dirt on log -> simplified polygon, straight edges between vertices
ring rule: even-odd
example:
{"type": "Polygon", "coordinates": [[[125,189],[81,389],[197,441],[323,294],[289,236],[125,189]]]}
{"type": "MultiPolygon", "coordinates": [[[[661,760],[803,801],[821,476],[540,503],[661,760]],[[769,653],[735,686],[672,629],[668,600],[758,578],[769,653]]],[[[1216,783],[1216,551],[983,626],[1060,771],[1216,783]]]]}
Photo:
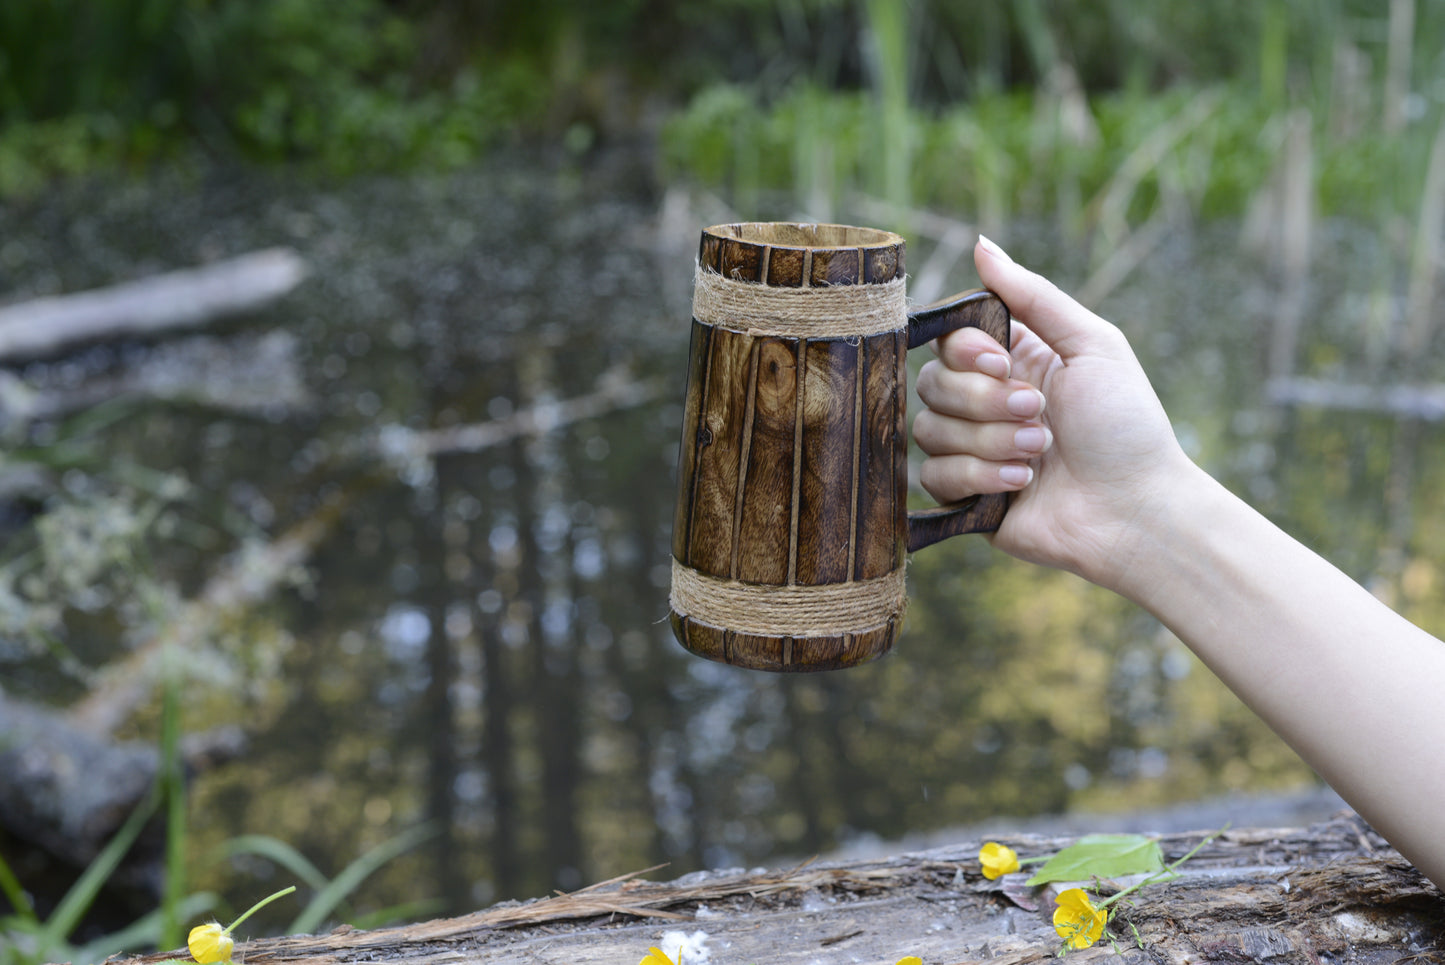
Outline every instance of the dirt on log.
{"type": "MultiPolygon", "coordinates": [[[[684,965],[786,965],[790,963],[891,963],[915,954],[927,965],[1039,963],[1057,956],[1061,942],[1051,926],[1054,890],[1022,887],[1023,873],[990,882],[980,875],[977,840],[948,847],[868,861],[808,864],[790,870],[701,872],[663,883],[628,875],[570,893],[527,902],[510,902],[461,917],[368,931],[343,926],[327,934],[238,942],[234,960],[252,965],[394,962],[409,965],[509,962],[584,965],[636,965],[650,946],[684,943],[684,965]]],[[[1121,902],[1108,938],[1091,948],[1068,953],[1071,961],[1116,956],[1125,962],[1328,963],[1445,962],[1445,896],[1357,817],[1345,814],[1307,829],[1229,829],[1201,849],[1172,881],[1150,885],[1121,902]]],[[[1007,840],[1022,856],[1050,854],[1074,839],[1017,835],[1007,840]]],[[[1173,861],[1200,843],[1206,832],[1159,837],[1166,860],[1173,861]]],[[[173,955],[111,960],[114,965],[150,965],[173,955]]],[[[1124,887],[1128,882],[1104,882],[1102,894],[1124,887]]]]}

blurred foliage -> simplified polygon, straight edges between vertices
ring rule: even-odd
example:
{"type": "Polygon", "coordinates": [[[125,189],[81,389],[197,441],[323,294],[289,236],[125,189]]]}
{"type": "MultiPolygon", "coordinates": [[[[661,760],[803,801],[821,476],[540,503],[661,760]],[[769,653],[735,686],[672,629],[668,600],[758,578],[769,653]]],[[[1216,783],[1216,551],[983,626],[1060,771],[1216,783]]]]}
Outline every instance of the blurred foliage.
{"type": "Polygon", "coordinates": [[[411,166],[445,167],[471,160],[500,132],[537,109],[541,86],[534,81],[534,65],[501,51],[434,77],[424,72],[424,25],[379,0],[341,0],[323,5],[302,0],[17,0],[0,7],[0,193],[31,191],[48,176],[100,166],[136,164],[189,149],[214,157],[318,161],[331,173],[411,166]]]}
{"type": "Polygon", "coordinates": [[[49,176],[198,150],[210,156],[319,162],[328,172],[456,166],[517,135],[573,133],[565,143],[584,148],[599,132],[623,134],[652,125],[659,112],[689,105],[668,136],[668,155],[679,169],[765,187],[865,164],[880,168],[862,185],[884,195],[907,188],[908,140],[921,149],[912,173],[922,202],[951,203],[947,162],[961,152],[1001,201],[1019,193],[1022,180],[1045,181],[1080,148],[1041,128],[1056,104],[1080,93],[1095,112],[1102,144],[1084,156],[1083,187],[1096,184],[1158,116],[1198,90],[1223,86],[1228,100],[1204,133],[1218,162],[1209,199],[1237,206],[1239,180],[1256,181],[1269,150],[1268,120],[1291,105],[1308,104],[1351,148],[1326,167],[1321,193],[1345,205],[1367,177],[1383,190],[1380,166],[1395,155],[1346,127],[1381,115],[1378,91],[1394,64],[1404,65],[1410,116],[1436,113],[1445,8],[1418,3],[1406,49],[1390,46],[1388,11],[1370,0],[1232,0],[1206,5],[1139,0],[913,0],[892,4],[845,0],[721,0],[708,4],[647,0],[600,4],[578,0],[122,0],[9,0],[0,7],[0,193],[32,190],[49,176]],[[882,160],[872,133],[888,129],[882,160]],[[852,122],[842,130],[828,123],[838,113],[852,122]]]}
{"type": "Polygon", "coordinates": [[[1382,5],[1325,0],[1209,5],[1112,1],[1099,16],[1098,5],[1017,0],[984,14],[969,4],[900,3],[889,10],[912,10],[910,60],[904,65],[881,59],[860,83],[849,85],[834,71],[801,58],[790,63],[789,80],[736,78],[704,86],[663,127],[663,170],[721,188],[744,209],[761,195],[794,197],[819,219],[860,193],[882,198],[909,198],[919,207],[976,214],[987,226],[1011,217],[1052,216],[1074,225],[1097,222],[1112,190],[1132,165],[1140,168],[1124,197],[1133,221],[1149,211],[1165,191],[1182,192],[1189,210],[1203,217],[1239,216],[1276,170],[1289,111],[1307,111],[1318,162],[1313,188],[1322,213],[1366,218],[1417,211],[1431,144],[1445,103],[1445,14],[1438,5],[1420,4],[1405,47],[1389,48],[1390,18],[1382,5]],[[901,139],[911,148],[911,164],[889,168],[886,159],[901,139]],[[1392,69],[1408,81],[1397,91],[1388,83],[1392,69]],[[905,105],[893,93],[902,83],[912,92],[905,105]],[[1398,116],[1398,130],[1381,129],[1398,116]]]}

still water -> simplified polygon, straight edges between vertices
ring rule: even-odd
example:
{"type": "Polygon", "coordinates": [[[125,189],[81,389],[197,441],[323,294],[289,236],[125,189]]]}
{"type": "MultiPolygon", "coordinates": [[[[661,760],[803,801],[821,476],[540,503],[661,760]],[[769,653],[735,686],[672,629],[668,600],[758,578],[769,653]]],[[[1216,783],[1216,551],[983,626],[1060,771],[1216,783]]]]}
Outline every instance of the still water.
{"type": "MultiPolygon", "coordinates": [[[[242,171],[159,174],[130,183],[77,186],[1,211],[0,298],[72,291],[280,244],[307,259],[309,279],[271,308],[153,344],[104,345],[11,369],[33,389],[58,396],[99,384],[141,400],[87,439],[94,459],[50,478],[57,490],[157,508],[145,554],[67,623],[68,661],[11,645],[0,668],[6,691],[67,706],[173,620],[179,606],[253,554],[307,525],[313,541],[264,597],[183,642],[185,730],[239,727],[246,743],[193,775],[189,813],[191,884],[240,904],[295,879],[267,858],[224,852],[240,835],[263,834],[297,848],[325,874],[428,821],[433,835],[371,876],[345,913],[437,899],[416,912],[459,911],[667,863],[665,874],[791,859],[868,838],[889,838],[1001,816],[1135,808],[1233,791],[1299,787],[1314,777],[1149,617],[1071,577],[1013,563],[973,536],[923,551],[911,562],[909,627],[894,653],[867,667],[809,677],[770,676],[696,660],[671,640],[666,601],[676,447],[687,347],[691,269],[698,229],[717,220],[798,218],[790,203],[737,213],[703,192],[657,186],[642,155],[620,152],[578,166],[510,156],[455,176],[346,182],[242,171]]],[[[1268,346],[1280,320],[1281,284],[1230,224],[1173,229],[1097,306],[1129,332],[1191,453],[1292,530],[1430,626],[1442,523],[1436,423],[1375,412],[1270,405],[1268,346]]],[[[1374,385],[1390,375],[1388,336],[1407,262],[1364,226],[1319,224],[1292,366],[1312,378],[1374,385]]],[[[1001,234],[1015,257],[1077,287],[1093,275],[1088,247],[1054,226],[1015,224],[1001,234]]],[[[154,740],[157,714],[148,700],[118,730],[121,737],[154,740]]],[[[915,273],[936,249],[930,238],[908,234],[915,273]]],[[[949,290],[973,286],[972,266],[959,261],[945,273],[949,290]]],[[[43,423],[25,430],[41,445],[64,442],[67,430],[43,423]]]]}

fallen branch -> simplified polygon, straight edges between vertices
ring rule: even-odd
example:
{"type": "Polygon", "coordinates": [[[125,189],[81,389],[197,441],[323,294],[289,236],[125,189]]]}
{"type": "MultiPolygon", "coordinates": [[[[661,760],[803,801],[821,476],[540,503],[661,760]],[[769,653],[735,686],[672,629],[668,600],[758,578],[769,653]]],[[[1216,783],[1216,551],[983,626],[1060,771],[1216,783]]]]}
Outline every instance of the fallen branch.
{"type": "Polygon", "coordinates": [[[152,639],[101,671],[99,683],[70,709],[69,716],[74,727],[98,736],[113,733],[150,695],[162,677],[159,665],[169,647],[192,649],[221,625],[271,595],[311,554],[339,521],[347,501],[339,497],[268,545],[244,547],[226,561],[195,598],[183,604],[178,614],[152,639]]]}
{"type": "Polygon", "coordinates": [[[180,270],[81,293],[44,297],[0,308],[0,362],[48,356],[79,344],[106,338],[153,335],[256,309],[292,291],[306,275],[306,265],[299,255],[288,248],[273,248],[219,261],[197,268],[180,270]]]}

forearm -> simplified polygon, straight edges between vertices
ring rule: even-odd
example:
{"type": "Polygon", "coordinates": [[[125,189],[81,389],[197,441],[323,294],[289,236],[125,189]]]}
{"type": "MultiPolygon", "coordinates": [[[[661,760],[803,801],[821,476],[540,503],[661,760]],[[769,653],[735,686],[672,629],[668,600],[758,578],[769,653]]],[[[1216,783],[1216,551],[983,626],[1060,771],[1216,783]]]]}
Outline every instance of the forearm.
{"type": "Polygon", "coordinates": [[[1116,568],[1098,573],[1098,579],[1157,616],[1377,829],[1439,886],[1445,889],[1445,836],[1438,816],[1445,785],[1445,644],[1404,620],[1337,569],[1296,541],[1202,473],[1190,475],[1151,511],[1151,524],[1133,528],[1138,535],[1116,568]]]}

